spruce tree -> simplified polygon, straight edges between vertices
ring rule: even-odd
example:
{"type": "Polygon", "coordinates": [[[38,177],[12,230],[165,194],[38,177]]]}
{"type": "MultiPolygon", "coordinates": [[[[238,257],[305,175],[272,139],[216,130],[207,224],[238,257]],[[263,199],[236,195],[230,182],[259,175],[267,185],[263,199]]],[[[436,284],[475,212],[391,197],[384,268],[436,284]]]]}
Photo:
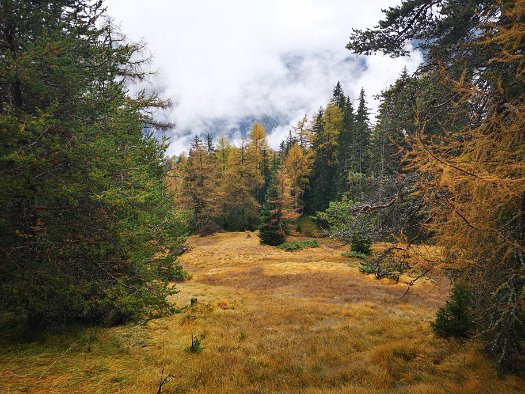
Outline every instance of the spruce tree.
{"type": "Polygon", "coordinates": [[[343,108],[343,118],[342,125],[338,140],[338,163],[337,186],[337,196],[340,197],[348,191],[347,188],[348,180],[351,169],[352,160],[355,153],[353,144],[352,143],[355,131],[355,118],[352,105],[348,96],[345,100],[345,104],[343,108]]]}
{"type": "Polygon", "coordinates": [[[369,110],[367,107],[364,88],[362,88],[360,92],[358,106],[355,118],[355,128],[353,144],[354,157],[352,161],[352,170],[357,173],[366,174],[368,170],[368,166],[369,162],[368,157],[368,152],[370,136],[370,129],[369,110]]]}
{"type": "Polygon", "coordinates": [[[282,244],[285,240],[286,235],[288,231],[287,223],[284,217],[284,211],[285,209],[280,191],[278,185],[278,165],[275,160],[272,171],[272,175],[265,197],[261,212],[261,224],[259,228],[259,235],[261,243],[274,246],[282,244]]]}
{"type": "Polygon", "coordinates": [[[0,309],[23,317],[30,327],[79,321],[111,324],[155,314],[170,309],[165,297],[171,292],[167,283],[174,273],[173,264],[177,243],[181,241],[184,229],[174,211],[166,190],[166,164],[163,156],[165,148],[143,131],[148,127],[154,129],[162,126],[146,115],[155,107],[164,107],[167,103],[148,95],[130,96],[129,87],[133,80],[145,77],[140,59],[141,46],[126,41],[104,17],[105,7],[98,1],[63,0],[51,2],[23,1],[2,1],[0,9],[0,158],[0,309]]]}
{"type": "Polygon", "coordinates": [[[335,86],[333,90],[332,101],[343,111],[346,105],[346,98],[340,82],[338,81],[335,86]]]}

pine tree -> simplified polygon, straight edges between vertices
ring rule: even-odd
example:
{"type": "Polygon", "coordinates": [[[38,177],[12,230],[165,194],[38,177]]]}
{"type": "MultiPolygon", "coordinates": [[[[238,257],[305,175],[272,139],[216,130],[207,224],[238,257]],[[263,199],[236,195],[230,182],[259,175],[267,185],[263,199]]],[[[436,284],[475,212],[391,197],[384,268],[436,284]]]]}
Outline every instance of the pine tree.
{"type": "Polygon", "coordinates": [[[333,92],[332,101],[338,106],[341,111],[344,111],[346,104],[346,98],[340,82],[338,81],[335,86],[333,90],[333,92]]]}
{"type": "Polygon", "coordinates": [[[339,134],[342,124],[342,112],[334,102],[330,102],[324,111],[320,110],[315,119],[313,129],[313,137],[312,148],[314,156],[310,183],[313,187],[308,191],[307,202],[307,208],[308,212],[313,213],[324,210],[332,200],[336,199],[337,192],[336,187],[338,171],[338,144],[339,134]]]}
{"type": "Polygon", "coordinates": [[[416,105],[417,81],[409,76],[406,67],[396,82],[380,94],[381,102],[379,107],[378,120],[371,133],[370,142],[369,168],[371,173],[376,176],[386,176],[402,172],[402,158],[409,148],[408,139],[416,133],[416,105]]]}

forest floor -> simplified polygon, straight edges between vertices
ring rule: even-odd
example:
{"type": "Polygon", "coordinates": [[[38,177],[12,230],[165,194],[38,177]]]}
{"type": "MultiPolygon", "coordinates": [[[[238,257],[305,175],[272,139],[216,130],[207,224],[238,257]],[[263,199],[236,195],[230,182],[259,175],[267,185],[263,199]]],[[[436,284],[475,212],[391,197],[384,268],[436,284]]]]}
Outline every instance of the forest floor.
{"type": "Polygon", "coordinates": [[[340,256],[348,247],[330,239],[320,239],[320,247],[291,252],[259,244],[256,233],[222,233],[206,237],[193,237],[188,240],[191,249],[179,259],[192,276],[192,280],[176,285],[180,292],[173,298],[179,306],[189,305],[191,298],[198,298],[197,304],[176,315],[142,324],[111,328],[85,328],[58,335],[49,334],[38,340],[21,342],[0,341],[0,393],[61,393],[157,393],[162,377],[167,377],[162,393],[264,393],[269,392],[298,393],[502,393],[525,392],[525,381],[513,376],[500,377],[473,343],[467,344],[435,338],[430,327],[436,311],[446,300],[449,290],[445,280],[419,280],[404,297],[406,277],[397,285],[359,273],[358,260],[340,256]],[[193,353],[188,350],[193,337],[200,339],[200,351],[193,353]]]}

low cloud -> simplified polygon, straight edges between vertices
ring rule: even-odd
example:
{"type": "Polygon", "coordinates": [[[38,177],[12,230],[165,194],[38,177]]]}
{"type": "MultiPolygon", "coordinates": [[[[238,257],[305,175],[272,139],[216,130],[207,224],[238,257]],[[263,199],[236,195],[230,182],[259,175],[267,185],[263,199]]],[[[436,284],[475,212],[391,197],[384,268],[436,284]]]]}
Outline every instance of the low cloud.
{"type": "Polygon", "coordinates": [[[395,80],[405,66],[414,71],[421,59],[417,53],[411,57],[394,59],[379,55],[359,58],[344,48],[352,29],[374,26],[382,17],[381,8],[394,5],[389,0],[353,1],[277,0],[255,1],[231,0],[194,0],[190,1],[152,0],[147,2],[135,0],[107,0],[109,13],[131,40],[145,40],[154,57],[153,68],[159,71],[153,83],[154,88],[173,101],[174,105],[164,117],[177,125],[171,136],[170,154],[176,154],[187,149],[192,134],[210,131],[215,132],[232,130],[239,138],[239,124],[250,118],[274,117],[280,121],[270,132],[269,141],[275,148],[288,132],[289,126],[306,113],[312,114],[330,98],[334,84],[340,80],[346,93],[353,100],[357,99],[361,86],[365,88],[372,113],[376,111],[377,103],[373,97],[395,80]]]}

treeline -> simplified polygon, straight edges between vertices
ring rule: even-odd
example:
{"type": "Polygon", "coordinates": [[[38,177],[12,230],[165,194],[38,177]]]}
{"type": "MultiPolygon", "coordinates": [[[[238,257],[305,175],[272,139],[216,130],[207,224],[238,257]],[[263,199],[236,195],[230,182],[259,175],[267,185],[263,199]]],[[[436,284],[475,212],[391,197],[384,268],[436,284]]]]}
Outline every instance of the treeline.
{"type": "Polygon", "coordinates": [[[337,201],[344,197],[348,200],[360,199],[370,186],[371,180],[399,173],[402,166],[402,156],[401,147],[406,146],[405,140],[415,129],[410,102],[414,81],[404,69],[396,84],[382,93],[379,120],[376,126],[371,125],[364,89],[360,93],[355,110],[349,97],[345,95],[340,83],[333,88],[333,96],[326,106],[309,118],[306,114],[290,131],[278,150],[271,149],[268,144],[266,130],[257,122],[237,147],[221,135],[216,142],[209,134],[204,141],[196,135],[187,153],[171,158],[170,185],[175,194],[175,201],[178,206],[186,207],[192,219],[194,230],[203,234],[221,229],[236,231],[256,229],[260,222],[260,211],[272,178],[276,178],[281,203],[285,218],[292,219],[304,214],[313,215],[326,209],[332,201],[337,201]],[[404,128],[392,127],[393,123],[401,123],[410,118],[413,122],[404,128]]]}

